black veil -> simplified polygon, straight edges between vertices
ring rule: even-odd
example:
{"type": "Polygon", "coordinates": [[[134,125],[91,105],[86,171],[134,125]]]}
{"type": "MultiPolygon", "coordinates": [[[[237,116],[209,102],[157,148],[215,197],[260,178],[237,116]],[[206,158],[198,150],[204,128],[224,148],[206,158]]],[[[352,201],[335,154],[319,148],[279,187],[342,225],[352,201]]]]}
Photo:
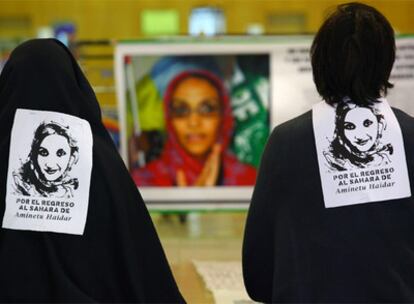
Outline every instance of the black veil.
{"type": "Polygon", "coordinates": [[[5,209],[5,203],[10,137],[14,114],[18,108],[60,112],[87,120],[91,126],[93,137],[93,161],[87,222],[83,236],[55,233],[12,230],[0,228],[0,302],[165,302],[184,302],[177,287],[148,213],[141,197],[101,120],[100,108],[92,89],[72,55],[64,45],[53,39],[39,39],[25,42],[13,51],[0,76],[0,214],[2,220],[5,209]]]}

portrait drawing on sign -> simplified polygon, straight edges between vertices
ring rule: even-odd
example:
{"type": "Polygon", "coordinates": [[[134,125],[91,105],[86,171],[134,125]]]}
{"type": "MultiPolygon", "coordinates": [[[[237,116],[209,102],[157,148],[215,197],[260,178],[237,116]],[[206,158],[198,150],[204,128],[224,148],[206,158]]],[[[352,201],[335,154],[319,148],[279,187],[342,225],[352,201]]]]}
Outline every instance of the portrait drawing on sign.
{"type": "Polygon", "coordinates": [[[358,106],[345,102],[338,104],[336,109],[335,128],[333,139],[330,143],[329,148],[323,152],[326,162],[327,167],[332,171],[344,171],[352,169],[357,169],[366,168],[389,164],[391,160],[389,156],[393,154],[393,147],[391,143],[384,144],[382,141],[383,133],[386,129],[386,122],[384,117],[378,110],[371,106],[358,106]]]}
{"type": "Polygon", "coordinates": [[[69,127],[64,126],[52,121],[52,122],[40,124],[35,131],[29,154],[26,160],[19,169],[13,172],[15,194],[30,196],[35,196],[61,198],[70,198],[74,196],[74,191],[79,187],[79,182],[77,178],[72,178],[70,174],[72,167],[77,163],[79,156],[79,148],[75,139],[69,133],[69,127]]]}

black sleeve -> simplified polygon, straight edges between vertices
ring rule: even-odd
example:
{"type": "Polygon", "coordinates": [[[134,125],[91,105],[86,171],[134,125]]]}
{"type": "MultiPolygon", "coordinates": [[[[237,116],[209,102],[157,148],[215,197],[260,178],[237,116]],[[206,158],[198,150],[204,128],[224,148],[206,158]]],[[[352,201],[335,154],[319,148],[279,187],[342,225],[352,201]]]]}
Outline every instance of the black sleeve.
{"type": "MultiPolygon", "coordinates": [[[[119,301],[118,299],[131,302],[156,303],[186,303],[179,291],[153,224],[142,198],[118,154],[113,157],[112,162],[118,162],[117,166],[108,167],[100,166],[106,172],[104,176],[112,175],[112,181],[107,181],[106,186],[105,196],[112,196],[112,202],[118,206],[111,213],[111,217],[108,221],[108,225],[116,224],[119,229],[116,244],[108,244],[117,249],[114,258],[118,258],[118,268],[124,267],[119,275],[118,282],[114,279],[113,285],[121,285],[119,281],[123,280],[122,284],[131,293],[130,298],[122,295],[110,301],[119,301]]],[[[105,154],[104,147],[101,147],[101,154],[105,154]]],[[[106,199],[102,196],[101,201],[106,199]]],[[[119,290],[123,289],[119,286],[119,290]]]]}
{"type": "Polygon", "coordinates": [[[265,148],[261,161],[260,167],[249,210],[246,223],[242,254],[243,273],[245,286],[248,294],[253,300],[261,302],[271,302],[272,294],[274,247],[274,242],[273,238],[275,226],[274,223],[274,214],[276,206],[281,189],[281,168],[282,163],[280,157],[282,145],[277,127],[272,133],[265,148]]]}

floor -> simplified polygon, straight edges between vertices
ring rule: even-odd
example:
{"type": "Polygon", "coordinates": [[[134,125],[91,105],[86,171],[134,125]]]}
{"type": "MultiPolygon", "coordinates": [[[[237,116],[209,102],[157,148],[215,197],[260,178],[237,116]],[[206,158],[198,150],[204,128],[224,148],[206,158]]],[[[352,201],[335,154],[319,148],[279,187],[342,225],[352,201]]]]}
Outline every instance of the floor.
{"type": "Polygon", "coordinates": [[[182,223],[177,214],[169,214],[151,213],[152,218],[158,233],[178,285],[184,297],[188,303],[214,303],[213,295],[206,288],[202,279],[198,274],[192,262],[193,260],[208,261],[241,261],[241,251],[244,226],[246,218],[246,212],[203,212],[199,213],[189,213],[186,217],[186,221],[182,223]]]}

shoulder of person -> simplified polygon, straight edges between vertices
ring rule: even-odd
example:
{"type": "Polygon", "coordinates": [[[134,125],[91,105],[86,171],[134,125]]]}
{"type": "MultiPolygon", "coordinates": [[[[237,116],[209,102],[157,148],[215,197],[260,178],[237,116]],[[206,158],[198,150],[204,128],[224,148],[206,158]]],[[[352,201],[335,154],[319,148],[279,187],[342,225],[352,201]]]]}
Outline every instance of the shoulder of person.
{"type": "Polygon", "coordinates": [[[226,151],[223,157],[223,161],[224,161],[223,165],[225,170],[234,171],[233,173],[246,175],[246,173],[250,173],[255,174],[257,169],[253,166],[249,164],[241,162],[233,153],[226,151]]]}
{"type": "Polygon", "coordinates": [[[301,115],[294,118],[283,123],[279,125],[274,128],[271,135],[270,134],[269,142],[280,142],[287,143],[293,141],[299,143],[298,140],[304,137],[308,137],[311,135],[312,141],[313,139],[312,112],[311,109],[301,115]]]}
{"type": "Polygon", "coordinates": [[[392,108],[392,109],[398,121],[402,127],[405,126],[412,128],[412,127],[414,124],[414,117],[413,117],[400,109],[393,107],[392,108]]]}
{"type": "Polygon", "coordinates": [[[397,119],[403,134],[404,142],[407,143],[414,143],[414,117],[413,117],[405,112],[397,108],[392,107],[392,109],[397,119]]]}
{"type": "Polygon", "coordinates": [[[141,186],[173,186],[173,180],[170,172],[171,168],[161,159],[155,159],[144,166],[144,167],[131,170],[131,175],[136,185],[141,186]]]}
{"type": "Polygon", "coordinates": [[[392,107],[392,109],[397,119],[400,126],[403,137],[405,149],[406,151],[406,157],[409,164],[414,164],[414,117],[413,117],[405,112],[397,108],[392,107]]]}

